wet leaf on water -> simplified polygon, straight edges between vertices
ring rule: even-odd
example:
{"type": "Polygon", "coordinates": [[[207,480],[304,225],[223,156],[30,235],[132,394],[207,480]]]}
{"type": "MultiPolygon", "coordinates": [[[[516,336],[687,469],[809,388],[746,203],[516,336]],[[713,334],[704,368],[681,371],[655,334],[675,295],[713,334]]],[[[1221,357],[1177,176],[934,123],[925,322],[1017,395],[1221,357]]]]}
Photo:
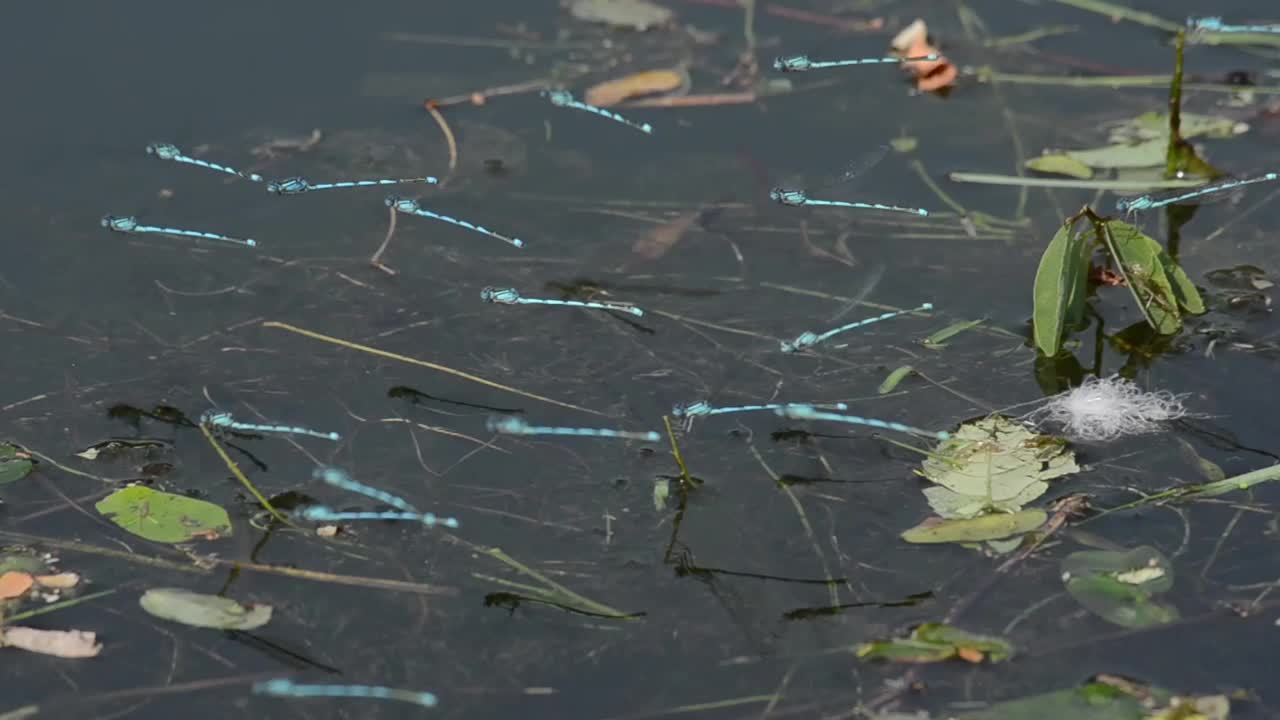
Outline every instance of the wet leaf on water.
{"type": "Polygon", "coordinates": [[[232,531],[229,517],[223,508],[205,501],[159,491],[144,486],[136,485],[117,490],[96,504],[95,508],[108,519],[127,531],[144,538],[158,542],[177,543],[197,538],[214,539],[230,535],[232,531]]]}
{"type": "Polygon", "coordinates": [[[952,324],[932,334],[921,341],[921,344],[931,349],[940,349],[945,347],[945,342],[955,336],[967,330],[977,327],[986,321],[986,317],[974,320],[960,321],[952,324]]]}
{"type": "Polygon", "coordinates": [[[1163,136],[1159,138],[1133,143],[1122,143],[1082,150],[1073,150],[1066,153],[1071,159],[1095,169],[1138,169],[1164,166],[1168,142],[1163,136]]]}
{"type": "Polygon", "coordinates": [[[214,595],[202,594],[179,588],[155,588],[146,591],[140,598],[140,605],[145,611],[154,616],[192,626],[219,629],[251,630],[265,625],[270,621],[273,609],[268,605],[243,605],[234,600],[214,595]]]}
{"type": "Polygon", "coordinates": [[[17,446],[7,443],[0,443],[0,485],[17,481],[27,476],[33,470],[33,463],[30,455],[17,446]]]}
{"type": "Polygon", "coordinates": [[[1063,562],[1063,578],[1068,592],[1084,607],[1108,622],[1125,627],[1138,628],[1171,622],[1179,617],[1176,609],[1153,601],[1153,596],[1171,589],[1173,582],[1173,569],[1167,558],[1157,550],[1147,545],[1128,551],[1084,551],[1071,554],[1063,562]]]}
{"type": "Polygon", "coordinates": [[[1079,471],[1074,456],[1062,439],[1035,433],[1021,425],[1001,416],[992,416],[978,421],[964,424],[950,439],[940,444],[924,462],[918,473],[940,486],[924,490],[926,497],[935,511],[944,518],[968,518],[991,511],[1016,512],[1049,489],[1046,481],[1079,471]]]}
{"type": "Polygon", "coordinates": [[[633,98],[665,93],[671,93],[687,87],[689,81],[686,73],[676,70],[660,69],[636,73],[595,85],[586,90],[583,97],[586,103],[600,107],[609,107],[633,98]]]}
{"type": "Polygon", "coordinates": [[[1230,701],[1224,694],[1198,697],[1175,697],[1171,699],[1169,705],[1147,716],[1146,720],[1228,720],[1230,713],[1230,701]]]}
{"type": "Polygon", "coordinates": [[[1000,539],[1033,531],[1045,523],[1048,516],[1043,510],[1031,509],[1013,513],[995,513],[967,519],[948,519],[931,518],[923,523],[902,533],[901,538],[907,542],[920,544],[943,543],[969,543],[1000,539]]]}
{"type": "Polygon", "coordinates": [[[668,23],[673,17],[672,12],[666,8],[644,0],[572,0],[569,4],[569,13],[576,19],[591,22],[603,23],[616,27],[629,28],[642,31],[668,23]]]}
{"type": "Polygon", "coordinates": [[[1090,244],[1084,235],[1073,231],[1073,223],[1065,223],[1057,232],[1047,247],[1041,259],[1034,282],[1033,299],[1033,325],[1035,346],[1046,356],[1053,356],[1060,350],[1063,337],[1067,328],[1076,322],[1077,316],[1082,315],[1087,289],[1090,244]]]}
{"type": "Polygon", "coordinates": [[[971,662],[979,662],[985,659],[994,662],[1000,662],[1013,656],[1014,648],[1001,638],[974,634],[943,624],[928,623],[916,627],[907,637],[861,644],[855,649],[858,658],[887,660],[893,662],[929,663],[958,658],[971,662]]]}
{"type": "Polygon", "coordinates": [[[914,372],[914,368],[909,365],[904,365],[891,372],[881,384],[878,389],[878,394],[883,395],[893,392],[897,387],[906,377],[914,372]]]}
{"type": "Polygon", "coordinates": [[[1094,172],[1090,166],[1073,158],[1069,154],[1046,154],[1027,160],[1025,165],[1028,169],[1038,172],[1066,176],[1085,180],[1093,178],[1094,172]]]}
{"type": "Polygon", "coordinates": [[[65,658],[78,658],[93,657],[100,653],[102,645],[96,641],[96,634],[92,632],[76,630],[63,631],[38,629],[18,626],[0,627],[0,646],[14,647],[33,652],[65,658]]]}

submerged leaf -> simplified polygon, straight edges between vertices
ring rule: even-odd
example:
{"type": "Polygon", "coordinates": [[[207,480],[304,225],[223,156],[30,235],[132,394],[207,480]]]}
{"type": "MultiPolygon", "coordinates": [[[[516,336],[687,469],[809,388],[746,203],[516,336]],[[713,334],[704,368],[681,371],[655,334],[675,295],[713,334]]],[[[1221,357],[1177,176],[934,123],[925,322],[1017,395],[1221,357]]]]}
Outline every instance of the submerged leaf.
{"type": "Polygon", "coordinates": [[[1082,606],[1111,623],[1125,627],[1138,628],[1171,622],[1179,617],[1176,609],[1155,602],[1151,596],[1171,589],[1173,581],[1173,569],[1167,558],[1157,550],[1148,546],[1143,546],[1127,552],[1109,551],[1084,551],[1071,554],[1063,562],[1063,578],[1067,590],[1082,606]]]}
{"type": "Polygon", "coordinates": [[[202,594],[179,588],[156,588],[146,591],[141,597],[139,603],[144,610],[154,616],[196,627],[222,629],[251,630],[267,624],[272,617],[272,607],[268,605],[242,605],[234,600],[214,595],[202,594]]]}
{"type": "Polygon", "coordinates": [[[1039,172],[1066,176],[1086,180],[1091,179],[1095,173],[1089,165],[1076,159],[1065,153],[1057,153],[1055,154],[1046,154],[1026,160],[1025,166],[1029,169],[1039,172]]]}
{"type": "Polygon", "coordinates": [[[972,518],[928,521],[901,534],[902,540],[913,543],[944,543],[953,542],[966,543],[1000,539],[1033,531],[1045,523],[1047,515],[1043,510],[1032,509],[1013,513],[995,513],[972,518]]]}
{"type": "Polygon", "coordinates": [[[116,491],[96,504],[95,509],[126,531],[153,541],[172,543],[182,542],[196,538],[213,539],[230,535],[232,531],[230,520],[224,508],[205,501],[163,492],[139,485],[134,485],[116,491]]]}

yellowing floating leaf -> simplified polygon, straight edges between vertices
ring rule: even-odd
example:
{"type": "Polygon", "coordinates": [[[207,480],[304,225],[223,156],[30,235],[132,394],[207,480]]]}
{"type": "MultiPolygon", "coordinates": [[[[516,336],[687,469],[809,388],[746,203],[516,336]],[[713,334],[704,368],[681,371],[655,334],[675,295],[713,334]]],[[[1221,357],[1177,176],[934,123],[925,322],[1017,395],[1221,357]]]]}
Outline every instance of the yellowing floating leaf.
{"type": "Polygon", "coordinates": [[[65,658],[81,658],[97,656],[103,646],[96,642],[96,633],[76,630],[63,631],[38,629],[18,626],[11,627],[0,627],[0,646],[15,647],[33,652],[65,658]]]}
{"type": "Polygon", "coordinates": [[[192,626],[222,629],[250,630],[268,624],[272,615],[272,607],[268,605],[242,605],[234,600],[213,595],[202,594],[179,588],[155,588],[144,593],[139,602],[143,609],[154,616],[192,626]]]}
{"type": "Polygon", "coordinates": [[[907,637],[858,645],[856,656],[866,659],[880,659],[896,662],[929,663],[958,658],[971,662],[981,662],[984,658],[996,663],[1012,657],[1014,648],[1001,638],[972,634],[947,625],[932,623],[917,626],[907,637]]]}
{"type": "Polygon", "coordinates": [[[129,532],[144,538],[158,542],[177,543],[196,538],[213,539],[230,535],[232,531],[229,517],[224,509],[209,502],[159,491],[140,485],[135,485],[117,490],[96,504],[95,508],[108,519],[129,532]]]}
{"type": "Polygon", "coordinates": [[[662,69],[641,72],[595,85],[585,91],[584,98],[586,103],[600,107],[612,106],[632,98],[656,94],[673,92],[688,86],[688,77],[684,72],[662,69]]]}
{"type": "Polygon", "coordinates": [[[74,587],[79,583],[80,577],[77,573],[70,572],[37,576],[34,579],[36,584],[43,588],[52,589],[68,589],[74,587]]]}
{"type": "Polygon", "coordinates": [[[902,533],[901,538],[908,542],[920,544],[957,542],[966,543],[1000,539],[1029,532],[1039,528],[1047,519],[1047,514],[1038,508],[1006,514],[1001,513],[985,515],[976,518],[943,520],[934,517],[917,526],[902,533]]]}

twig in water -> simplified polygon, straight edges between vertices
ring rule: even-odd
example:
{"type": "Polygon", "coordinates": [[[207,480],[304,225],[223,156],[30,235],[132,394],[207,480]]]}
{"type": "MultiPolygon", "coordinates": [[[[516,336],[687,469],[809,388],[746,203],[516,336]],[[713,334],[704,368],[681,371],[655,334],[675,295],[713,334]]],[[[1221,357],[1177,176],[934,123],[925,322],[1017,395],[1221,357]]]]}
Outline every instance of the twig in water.
{"type": "Polygon", "coordinates": [[[489,387],[567,408],[606,417],[606,414],[508,386],[442,365],[413,358],[319,333],[276,321],[265,321],[262,327],[283,329],[307,337],[374,355],[415,365],[442,372],[489,387]]]}
{"type": "Polygon", "coordinates": [[[542,78],[516,84],[478,90],[471,93],[438,99],[429,99],[423,104],[431,104],[438,108],[469,102],[481,106],[490,97],[527,93],[540,91],[552,85],[554,80],[547,78],[542,78]]]}
{"type": "Polygon", "coordinates": [[[457,168],[458,158],[458,151],[455,138],[443,115],[438,109],[439,103],[427,99],[424,103],[424,108],[433,118],[439,126],[445,138],[449,154],[448,174],[440,182],[441,187],[446,185],[457,168]]]}
{"type": "Polygon", "coordinates": [[[288,518],[274,508],[268,499],[251,483],[231,457],[225,451],[203,421],[198,425],[201,431],[220,457],[228,469],[275,519],[287,525],[292,525],[288,518]]]}
{"type": "Polygon", "coordinates": [[[382,243],[374,254],[370,257],[370,263],[375,267],[392,276],[398,275],[398,272],[381,262],[381,258],[388,247],[396,229],[397,215],[398,214],[393,206],[388,206],[389,218],[389,227],[382,243]]]}

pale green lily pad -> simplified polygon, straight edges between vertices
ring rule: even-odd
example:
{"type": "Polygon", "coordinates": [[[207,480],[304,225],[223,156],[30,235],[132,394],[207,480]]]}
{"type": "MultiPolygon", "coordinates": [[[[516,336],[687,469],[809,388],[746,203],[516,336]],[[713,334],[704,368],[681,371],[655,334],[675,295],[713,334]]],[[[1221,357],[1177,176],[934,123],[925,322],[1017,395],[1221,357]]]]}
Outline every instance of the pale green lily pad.
{"type": "Polygon", "coordinates": [[[95,508],[108,519],[127,531],[149,540],[170,543],[183,542],[197,538],[212,539],[229,536],[232,531],[229,517],[223,508],[205,501],[159,491],[140,485],[133,485],[116,491],[96,504],[95,508]]]}
{"type": "Polygon", "coordinates": [[[32,470],[34,465],[29,455],[16,446],[9,443],[0,443],[0,485],[11,483],[26,477],[32,470]]]}
{"type": "Polygon", "coordinates": [[[1148,546],[1142,546],[1127,552],[1107,551],[1084,551],[1071,554],[1062,562],[1063,578],[1068,592],[1084,607],[1108,622],[1125,627],[1138,628],[1171,622],[1179,618],[1177,609],[1154,602],[1153,596],[1169,590],[1173,583],[1173,569],[1167,558],[1157,550],[1148,546]]]}
{"type": "Polygon", "coordinates": [[[932,488],[925,491],[926,497],[939,515],[950,518],[972,517],[991,510],[1015,512],[1047,491],[1048,480],[1079,471],[1073,455],[1062,439],[1034,433],[1025,427],[1001,416],[993,416],[961,426],[952,438],[938,446],[917,472],[951,493],[942,492],[932,488]]]}
{"type": "Polygon", "coordinates": [[[228,630],[251,630],[267,624],[272,619],[272,606],[259,604],[246,606],[228,598],[212,595],[197,593],[182,588],[156,588],[146,591],[141,597],[139,603],[144,610],[154,616],[192,626],[228,630]]]}
{"type": "Polygon", "coordinates": [[[943,624],[928,623],[916,627],[907,637],[861,644],[855,652],[859,658],[888,660],[894,662],[927,663],[938,662],[962,656],[971,661],[975,653],[992,662],[1000,662],[1013,656],[1014,648],[1001,638],[974,634],[943,624]]]}
{"type": "Polygon", "coordinates": [[[1014,513],[995,513],[967,519],[938,520],[934,518],[904,532],[901,536],[903,540],[913,543],[967,543],[1002,539],[1036,530],[1047,521],[1047,514],[1038,508],[1014,513]]]}

